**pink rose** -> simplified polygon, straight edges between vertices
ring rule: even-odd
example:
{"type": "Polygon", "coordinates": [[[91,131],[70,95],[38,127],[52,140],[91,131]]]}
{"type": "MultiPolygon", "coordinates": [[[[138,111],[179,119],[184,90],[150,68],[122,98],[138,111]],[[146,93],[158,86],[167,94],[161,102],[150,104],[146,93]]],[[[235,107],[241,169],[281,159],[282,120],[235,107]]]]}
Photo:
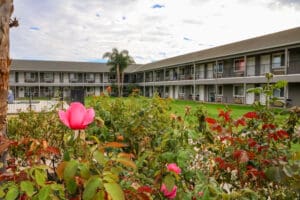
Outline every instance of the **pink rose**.
{"type": "Polygon", "coordinates": [[[78,102],[73,102],[75,103],[71,103],[69,108],[66,111],[60,110],[58,114],[60,119],[63,123],[64,124],[71,129],[76,130],[81,130],[86,128],[88,124],[92,123],[94,119],[95,115],[95,113],[94,109],[90,108],[91,109],[86,109],[82,104],[78,102]]]}
{"type": "Polygon", "coordinates": [[[165,184],[162,184],[161,188],[161,192],[163,192],[164,196],[169,199],[174,199],[176,197],[177,187],[178,186],[174,186],[172,190],[170,191],[169,192],[165,184]]]}
{"type": "Polygon", "coordinates": [[[181,173],[181,169],[178,167],[176,163],[170,163],[172,164],[168,164],[167,167],[168,171],[172,171],[177,174],[180,174],[181,173]]]}

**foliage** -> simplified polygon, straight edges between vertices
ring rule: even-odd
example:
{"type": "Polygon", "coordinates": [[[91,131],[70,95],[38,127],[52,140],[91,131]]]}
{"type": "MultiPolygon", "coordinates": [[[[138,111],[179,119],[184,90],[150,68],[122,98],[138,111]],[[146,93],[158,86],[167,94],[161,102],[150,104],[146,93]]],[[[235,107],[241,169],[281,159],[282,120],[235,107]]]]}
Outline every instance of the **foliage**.
{"type": "Polygon", "coordinates": [[[56,111],[49,113],[21,113],[18,117],[9,119],[9,139],[1,138],[0,153],[9,148],[10,158],[6,167],[6,172],[0,173],[0,180],[4,183],[0,187],[0,198],[13,199],[138,199],[146,200],[155,199],[178,199],[182,200],[209,199],[260,199],[264,198],[279,199],[292,199],[299,198],[300,172],[300,154],[290,149],[292,144],[299,141],[299,108],[294,108],[285,112],[286,120],[279,116],[272,109],[260,104],[254,104],[254,110],[245,113],[237,118],[232,118],[233,111],[228,107],[219,110],[218,118],[208,117],[206,107],[200,104],[196,109],[187,105],[182,115],[172,112],[172,100],[156,97],[149,99],[139,96],[137,90],[127,98],[112,98],[106,95],[91,98],[88,105],[95,110],[95,121],[84,130],[71,131],[60,122],[56,111]]]}

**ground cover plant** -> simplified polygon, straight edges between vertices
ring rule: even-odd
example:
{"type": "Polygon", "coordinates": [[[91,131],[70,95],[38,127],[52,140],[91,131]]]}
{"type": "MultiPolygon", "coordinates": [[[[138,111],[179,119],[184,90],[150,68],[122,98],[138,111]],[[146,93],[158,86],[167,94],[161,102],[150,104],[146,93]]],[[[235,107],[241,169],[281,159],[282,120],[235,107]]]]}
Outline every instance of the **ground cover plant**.
{"type": "MultiPolygon", "coordinates": [[[[258,103],[251,107],[239,107],[245,110],[235,114],[236,107],[226,106],[216,108],[217,114],[208,114],[207,105],[200,104],[184,106],[184,111],[176,112],[172,109],[173,100],[156,96],[150,99],[138,96],[138,90],[134,90],[133,94],[127,98],[112,98],[107,94],[87,99],[87,109],[79,103],[73,103],[67,111],[58,109],[48,113],[23,113],[16,117],[10,117],[8,125],[8,139],[1,138],[0,152],[8,154],[6,162],[2,162],[3,170],[0,175],[0,198],[7,199],[106,199],[120,200],[127,199],[176,199],[181,200],[212,199],[298,199],[300,194],[300,153],[295,145],[299,143],[299,107],[284,111],[284,118],[279,112],[258,103]]],[[[264,88],[259,92],[264,92],[271,88],[264,88]]]]}

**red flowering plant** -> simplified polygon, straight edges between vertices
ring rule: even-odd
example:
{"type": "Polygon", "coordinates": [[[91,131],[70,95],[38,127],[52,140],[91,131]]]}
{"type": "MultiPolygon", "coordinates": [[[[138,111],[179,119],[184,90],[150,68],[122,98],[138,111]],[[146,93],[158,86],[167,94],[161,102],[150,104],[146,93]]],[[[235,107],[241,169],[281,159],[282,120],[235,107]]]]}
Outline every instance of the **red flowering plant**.
{"type": "Polygon", "coordinates": [[[214,134],[214,152],[217,152],[214,157],[212,167],[215,169],[210,172],[218,181],[229,185],[231,191],[238,190],[246,187],[258,191],[262,194],[271,196],[277,186],[285,187],[286,182],[278,182],[278,180],[274,180],[274,176],[281,177],[282,181],[284,179],[283,172],[288,163],[288,159],[291,154],[288,146],[289,136],[288,132],[284,129],[284,125],[275,124],[270,120],[265,120],[268,118],[261,118],[260,110],[246,113],[240,118],[233,120],[230,116],[228,111],[219,110],[219,119],[206,118],[206,121],[209,126],[209,128],[214,134]],[[270,189],[269,184],[275,187],[270,189]],[[266,192],[266,188],[269,188],[266,192]]]}
{"type": "MultiPolygon", "coordinates": [[[[293,157],[293,153],[290,148],[291,135],[289,134],[289,130],[295,131],[298,119],[293,121],[293,126],[291,122],[283,123],[281,116],[277,116],[274,110],[268,106],[256,104],[254,111],[248,112],[237,119],[232,119],[230,115],[231,110],[219,110],[219,114],[217,119],[206,117],[205,120],[209,129],[205,132],[210,132],[213,140],[210,143],[202,144],[202,148],[209,152],[207,158],[211,160],[207,168],[208,176],[213,177],[218,181],[229,194],[240,191],[246,188],[257,193],[261,198],[265,197],[291,199],[299,196],[297,189],[292,190],[287,194],[286,192],[295,184],[300,184],[300,180],[296,175],[300,170],[295,164],[291,165],[290,162],[293,157]]],[[[295,115],[291,112],[289,120],[295,115]]]]}

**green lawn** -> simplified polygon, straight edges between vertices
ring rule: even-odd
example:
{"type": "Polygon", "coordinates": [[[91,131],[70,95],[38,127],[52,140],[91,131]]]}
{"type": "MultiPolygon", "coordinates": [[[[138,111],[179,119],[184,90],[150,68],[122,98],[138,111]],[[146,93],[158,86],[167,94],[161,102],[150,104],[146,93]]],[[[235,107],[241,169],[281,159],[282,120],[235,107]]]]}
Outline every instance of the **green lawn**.
{"type": "Polygon", "coordinates": [[[196,110],[196,108],[200,105],[204,105],[206,108],[209,116],[213,117],[217,117],[219,109],[224,109],[227,105],[232,111],[231,115],[232,113],[233,118],[237,118],[250,111],[253,111],[253,108],[251,106],[245,105],[228,105],[222,104],[206,103],[202,103],[194,101],[178,100],[173,100],[171,104],[173,114],[174,113],[180,115],[184,115],[186,106],[191,106],[192,110],[196,110]]]}

